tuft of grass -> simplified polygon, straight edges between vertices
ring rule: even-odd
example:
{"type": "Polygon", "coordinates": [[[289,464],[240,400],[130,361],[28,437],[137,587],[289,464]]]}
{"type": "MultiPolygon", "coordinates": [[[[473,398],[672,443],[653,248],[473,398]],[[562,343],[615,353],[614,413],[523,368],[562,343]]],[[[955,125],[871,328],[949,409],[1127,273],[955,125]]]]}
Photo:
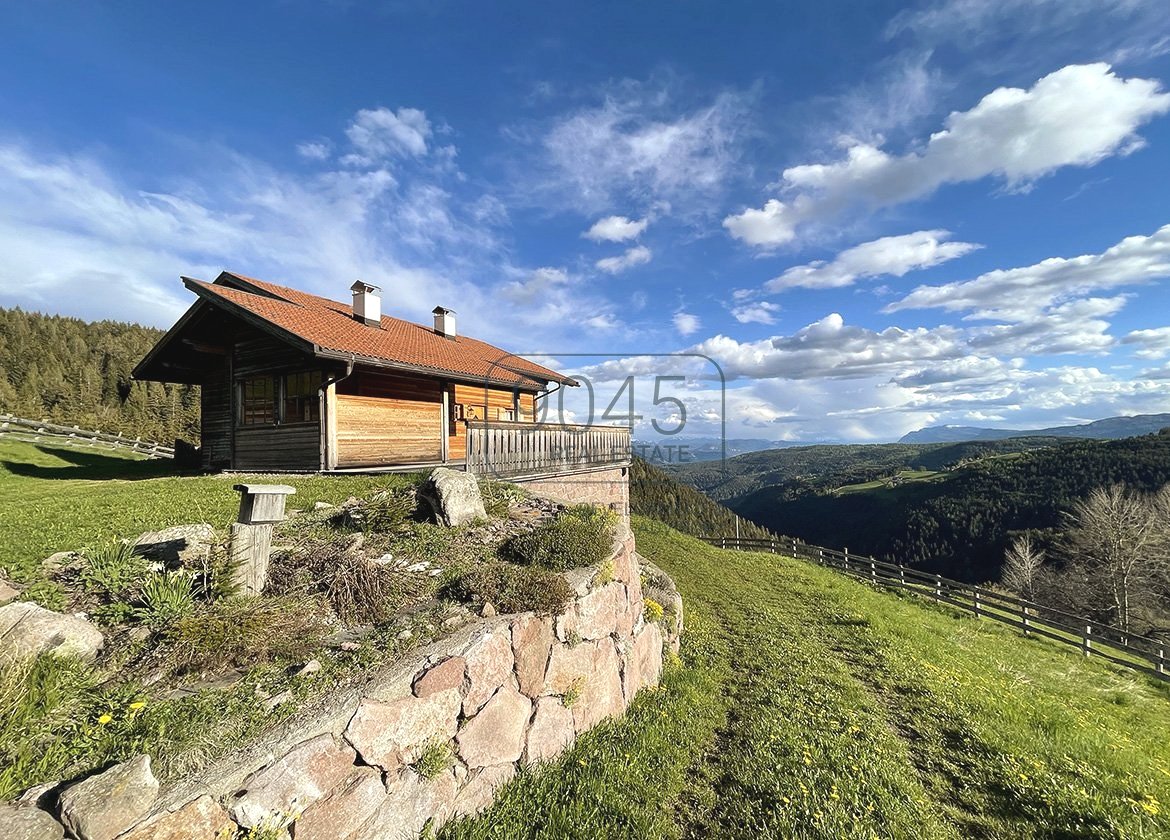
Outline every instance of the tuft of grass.
{"type": "Polygon", "coordinates": [[[196,607],[192,577],[184,571],[172,573],[157,573],[150,576],[141,587],[141,600],[142,606],[135,611],[135,617],[154,628],[163,628],[192,613],[196,607]]]}
{"type": "Polygon", "coordinates": [[[510,507],[515,503],[527,498],[527,493],[520,487],[512,483],[481,478],[479,482],[479,486],[488,518],[507,518],[510,507]]]}
{"type": "Polygon", "coordinates": [[[450,744],[446,742],[433,741],[425,746],[421,753],[411,766],[423,779],[430,780],[435,778],[452,766],[454,757],[450,744]]]}
{"type": "Polygon", "coordinates": [[[495,562],[469,568],[459,573],[442,587],[442,594],[460,602],[467,602],[480,606],[490,602],[500,613],[532,611],[543,613],[557,613],[571,601],[573,593],[567,581],[557,573],[544,570],[495,562]]]}
{"type": "Polygon", "coordinates": [[[611,510],[587,505],[566,508],[555,518],[542,523],[532,531],[514,536],[501,547],[501,556],[510,561],[553,571],[562,571],[595,565],[603,561],[611,552],[616,516],[611,510]]]}
{"type": "Polygon", "coordinates": [[[101,594],[112,600],[124,598],[133,585],[149,573],[149,563],[145,558],[136,554],[129,543],[120,540],[116,540],[84,549],[81,554],[82,560],[80,579],[83,586],[91,592],[101,594]]]}
{"type": "Polygon", "coordinates": [[[214,603],[176,621],[165,633],[167,643],[162,653],[177,672],[213,671],[231,667],[244,667],[277,659],[298,659],[312,651],[329,631],[326,609],[317,599],[290,596],[275,597],[241,597],[214,603]]]}
{"type": "Polygon", "coordinates": [[[577,703],[580,698],[584,688],[584,678],[576,678],[568,687],[561,698],[562,703],[564,707],[570,709],[577,703]]]}

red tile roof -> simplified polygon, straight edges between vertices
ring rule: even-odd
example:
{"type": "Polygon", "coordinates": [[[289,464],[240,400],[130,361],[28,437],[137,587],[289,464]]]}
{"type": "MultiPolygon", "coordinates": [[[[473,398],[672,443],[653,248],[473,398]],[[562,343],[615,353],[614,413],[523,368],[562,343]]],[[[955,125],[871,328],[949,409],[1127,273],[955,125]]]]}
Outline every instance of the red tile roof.
{"type": "Polygon", "coordinates": [[[185,285],[211,304],[241,309],[294,337],[310,344],[318,355],[353,357],[360,363],[408,368],[466,379],[483,380],[535,389],[549,382],[576,384],[572,379],[482,341],[460,335],[453,339],[437,334],[429,327],[383,315],[380,330],[353,319],[351,305],[225,271],[212,283],[184,278],[185,285]]]}

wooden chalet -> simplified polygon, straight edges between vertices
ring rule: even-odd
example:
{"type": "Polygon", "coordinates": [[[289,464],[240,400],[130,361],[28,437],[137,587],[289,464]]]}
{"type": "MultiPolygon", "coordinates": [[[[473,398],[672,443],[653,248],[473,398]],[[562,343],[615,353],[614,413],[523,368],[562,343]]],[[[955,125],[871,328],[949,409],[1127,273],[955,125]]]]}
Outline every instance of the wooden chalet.
{"type": "Polygon", "coordinates": [[[353,303],[347,304],[225,271],[212,284],[184,277],[182,282],[199,298],[135,369],[136,379],[201,385],[201,464],[208,470],[289,471],[361,470],[466,463],[471,452],[479,465],[489,461],[531,474],[561,472],[571,466],[600,466],[628,459],[628,429],[580,427],[571,451],[557,444],[567,427],[536,427],[537,396],[548,389],[576,385],[573,379],[486,343],[457,333],[454,312],[437,306],[433,327],[382,315],[378,288],[359,282],[352,285],[353,303]]]}

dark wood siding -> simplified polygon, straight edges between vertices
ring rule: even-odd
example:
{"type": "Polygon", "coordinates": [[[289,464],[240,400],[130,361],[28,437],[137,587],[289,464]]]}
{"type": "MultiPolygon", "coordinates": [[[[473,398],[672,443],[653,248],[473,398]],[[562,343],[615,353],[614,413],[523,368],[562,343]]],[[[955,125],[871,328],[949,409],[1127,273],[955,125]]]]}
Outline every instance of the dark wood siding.
{"type": "Polygon", "coordinates": [[[438,380],[405,375],[360,371],[338,383],[335,405],[336,419],[337,466],[342,468],[432,462],[440,460],[443,422],[441,388],[438,380]]]}
{"type": "Polygon", "coordinates": [[[201,447],[202,467],[207,470],[220,470],[231,466],[233,425],[230,375],[225,356],[219,367],[204,380],[201,389],[201,447]]]}
{"type": "Polygon", "coordinates": [[[315,471],[320,468],[320,428],[318,424],[297,424],[285,426],[243,427],[236,428],[234,470],[276,470],[315,471]]]}

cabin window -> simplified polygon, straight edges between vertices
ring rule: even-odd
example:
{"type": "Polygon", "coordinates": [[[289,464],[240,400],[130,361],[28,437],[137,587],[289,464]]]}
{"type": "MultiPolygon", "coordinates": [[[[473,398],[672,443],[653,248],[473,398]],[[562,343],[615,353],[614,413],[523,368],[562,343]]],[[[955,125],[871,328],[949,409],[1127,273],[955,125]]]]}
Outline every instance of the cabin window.
{"type": "Polygon", "coordinates": [[[283,379],[283,423],[317,422],[321,413],[318,392],[319,378],[315,371],[285,375],[283,379]]]}
{"type": "Polygon", "coordinates": [[[272,377],[258,377],[241,381],[241,424],[246,426],[267,425],[273,425],[276,421],[276,405],[275,382],[272,377]]]}

